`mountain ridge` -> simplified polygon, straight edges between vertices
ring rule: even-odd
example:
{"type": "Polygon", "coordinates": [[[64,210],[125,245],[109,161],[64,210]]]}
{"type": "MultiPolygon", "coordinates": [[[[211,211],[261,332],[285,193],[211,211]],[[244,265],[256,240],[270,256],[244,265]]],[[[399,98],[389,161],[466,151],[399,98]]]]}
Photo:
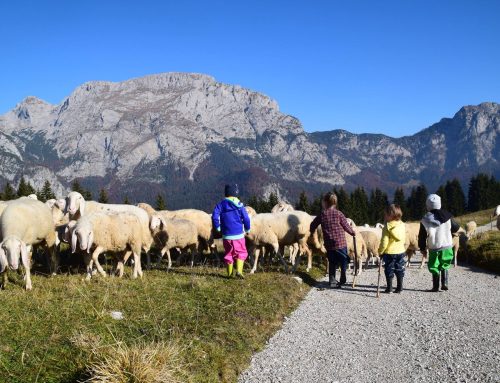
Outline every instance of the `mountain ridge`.
{"type": "Polygon", "coordinates": [[[136,199],[151,200],[157,192],[165,192],[171,208],[187,206],[206,207],[218,198],[221,183],[237,180],[246,194],[264,194],[274,191],[293,201],[302,189],[312,194],[327,190],[334,185],[378,187],[388,190],[400,185],[407,187],[423,182],[433,187],[455,173],[462,181],[479,170],[499,175],[500,141],[497,137],[500,130],[500,105],[492,102],[463,107],[451,118],[446,118],[412,135],[396,138],[381,134],[366,133],[358,134],[339,129],[319,132],[306,132],[297,118],[280,112],[278,103],[270,97],[240,86],[223,84],[208,75],[173,72],[136,78],[121,82],[91,81],[79,86],[59,104],[53,105],[34,96],[28,96],[10,111],[0,116],[0,162],[3,166],[0,176],[4,181],[17,182],[22,174],[33,180],[38,188],[45,177],[54,184],[57,192],[63,194],[75,177],[92,188],[106,187],[117,201],[127,195],[136,199]]]}

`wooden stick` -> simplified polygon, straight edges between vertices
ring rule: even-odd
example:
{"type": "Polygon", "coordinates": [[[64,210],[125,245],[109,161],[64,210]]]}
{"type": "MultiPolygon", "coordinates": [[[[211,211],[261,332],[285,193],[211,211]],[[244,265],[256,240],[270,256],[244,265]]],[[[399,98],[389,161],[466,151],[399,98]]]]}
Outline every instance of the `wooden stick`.
{"type": "Polygon", "coordinates": [[[380,296],[380,285],[381,277],[382,261],[382,257],[379,257],[379,263],[378,274],[377,291],[377,298],[381,297],[380,296]]]}
{"type": "Polygon", "coordinates": [[[356,236],[353,236],[354,257],[354,276],[352,284],[352,288],[355,288],[356,279],[357,275],[357,270],[358,256],[356,240],[356,236]]]}

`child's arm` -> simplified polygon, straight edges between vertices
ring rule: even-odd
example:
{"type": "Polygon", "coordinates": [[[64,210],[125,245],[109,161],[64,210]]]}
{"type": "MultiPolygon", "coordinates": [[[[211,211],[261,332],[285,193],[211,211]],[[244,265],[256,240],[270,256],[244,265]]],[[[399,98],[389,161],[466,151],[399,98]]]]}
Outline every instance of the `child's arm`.
{"type": "Polygon", "coordinates": [[[386,251],[389,244],[389,234],[387,229],[385,225],[382,231],[382,235],[378,251],[379,255],[382,256],[385,252],[386,251]]]}
{"type": "Polygon", "coordinates": [[[240,213],[244,227],[245,232],[249,232],[251,228],[251,222],[247,211],[244,207],[240,209],[240,213]]]}
{"type": "Polygon", "coordinates": [[[313,233],[321,223],[321,215],[319,215],[314,218],[315,219],[311,222],[310,227],[310,232],[313,233]]]}
{"type": "Polygon", "coordinates": [[[220,204],[217,204],[214,209],[212,215],[212,221],[213,227],[215,230],[220,232],[221,228],[220,217],[221,208],[220,204]]]}
{"type": "Polygon", "coordinates": [[[426,250],[427,246],[427,232],[424,225],[421,222],[418,237],[418,241],[419,249],[422,251],[426,250]]]}

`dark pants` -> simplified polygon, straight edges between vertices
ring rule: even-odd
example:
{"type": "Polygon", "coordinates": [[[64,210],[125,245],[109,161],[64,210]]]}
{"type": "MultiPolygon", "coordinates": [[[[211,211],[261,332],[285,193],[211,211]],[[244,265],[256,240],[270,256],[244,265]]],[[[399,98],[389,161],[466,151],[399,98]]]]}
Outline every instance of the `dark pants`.
{"type": "Polygon", "coordinates": [[[341,248],[343,249],[329,250],[327,251],[327,255],[329,262],[329,276],[335,278],[336,270],[339,265],[341,270],[340,284],[346,284],[346,272],[347,266],[349,262],[349,258],[347,252],[347,248],[341,248]]]}
{"type": "Polygon", "coordinates": [[[385,275],[387,278],[391,278],[395,275],[398,277],[404,277],[405,265],[405,253],[400,254],[385,254],[383,255],[385,275]]]}

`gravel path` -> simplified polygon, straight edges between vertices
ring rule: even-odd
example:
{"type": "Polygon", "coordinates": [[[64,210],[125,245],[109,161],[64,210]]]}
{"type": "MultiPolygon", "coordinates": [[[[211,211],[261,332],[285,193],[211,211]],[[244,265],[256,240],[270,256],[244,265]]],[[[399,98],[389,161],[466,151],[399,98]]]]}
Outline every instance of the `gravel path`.
{"type": "Polygon", "coordinates": [[[500,382],[500,279],[491,274],[463,267],[450,269],[450,291],[436,293],[426,292],[431,286],[430,273],[425,269],[419,270],[416,261],[408,271],[405,280],[405,291],[401,294],[381,295],[380,300],[375,297],[377,270],[373,268],[366,271],[358,279],[357,289],[327,290],[313,289],[299,307],[285,322],[282,329],[269,341],[265,349],[254,356],[249,369],[240,376],[239,382],[339,382],[500,382]]]}

